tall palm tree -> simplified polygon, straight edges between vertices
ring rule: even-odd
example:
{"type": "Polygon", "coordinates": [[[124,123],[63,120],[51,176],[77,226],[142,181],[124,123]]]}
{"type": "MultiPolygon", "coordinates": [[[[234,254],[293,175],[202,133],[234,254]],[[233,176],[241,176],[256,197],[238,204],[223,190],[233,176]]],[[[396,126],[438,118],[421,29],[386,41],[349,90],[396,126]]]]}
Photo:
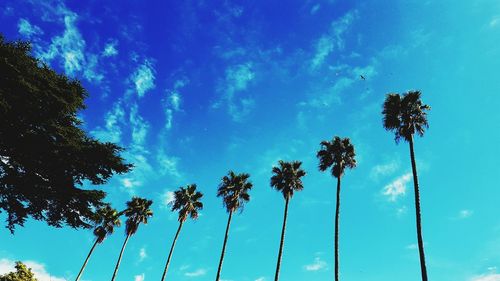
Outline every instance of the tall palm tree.
{"type": "Polygon", "coordinates": [[[339,281],[339,224],[340,202],[341,178],[344,174],[345,168],[353,169],[356,165],[355,154],[354,148],[349,139],[350,138],[341,138],[336,136],[330,141],[324,141],[320,142],[321,148],[317,153],[317,157],[319,158],[319,171],[325,171],[330,169],[332,176],[337,177],[336,205],[335,220],[335,240],[334,244],[335,258],[335,280],[339,281]]]}
{"type": "Polygon", "coordinates": [[[189,216],[192,219],[198,219],[198,211],[203,209],[203,205],[200,201],[203,195],[201,192],[197,192],[196,189],[197,188],[196,184],[190,184],[185,187],[181,187],[176,191],[174,193],[174,199],[171,203],[171,211],[178,211],[179,215],[178,217],[179,225],[176,233],[170,250],[165,268],[161,280],[164,281],[166,276],[172,255],[178,236],[181,230],[183,224],[189,216]]]}
{"type": "Polygon", "coordinates": [[[106,205],[97,211],[96,227],[93,232],[95,237],[95,241],[88,254],[81,269],[76,277],[76,281],[79,281],[88,262],[96,246],[104,241],[106,237],[113,233],[115,227],[121,226],[120,215],[117,210],[113,209],[110,205],[106,205]]]}
{"type": "Polygon", "coordinates": [[[281,263],[281,259],[283,250],[286,226],[287,217],[289,201],[292,197],[295,191],[301,191],[303,188],[302,177],[306,175],[306,172],[300,168],[302,162],[299,161],[287,162],[281,160],[277,163],[279,163],[279,167],[273,167],[272,171],[273,175],[272,175],[270,183],[271,187],[282,193],[284,197],[285,201],[285,206],[283,223],[279,250],[275,276],[275,281],[279,281],[279,275],[281,263]]]}
{"type": "Polygon", "coordinates": [[[228,175],[224,176],[221,181],[218,188],[217,197],[222,197],[224,206],[229,214],[222,250],[220,260],[216,277],[216,281],[219,281],[223,262],[228,235],[231,221],[233,213],[238,210],[242,211],[244,207],[244,204],[250,200],[250,196],[248,193],[253,186],[249,179],[250,175],[246,173],[236,174],[232,171],[229,171],[228,175]]]}
{"type": "Polygon", "coordinates": [[[115,280],[125,247],[130,237],[136,233],[140,224],[147,224],[149,218],[153,216],[153,212],[150,208],[153,202],[152,200],[137,197],[133,197],[132,200],[127,202],[127,208],[123,212],[127,218],[125,231],[126,237],[120,252],[119,256],[111,281],[115,280]]]}
{"type": "Polygon", "coordinates": [[[397,144],[402,138],[409,143],[412,170],[413,176],[415,199],[417,236],[419,252],[422,280],[427,281],[427,273],[425,261],[424,246],[422,235],[421,218],[419,185],[418,184],[417,169],[415,160],[413,138],[415,134],[423,136],[426,128],[428,128],[427,113],[426,111],[431,110],[429,106],[422,103],[421,98],[421,91],[410,91],[402,95],[396,93],[387,95],[383,107],[383,125],[386,130],[391,131],[395,133],[395,140],[397,144]]]}

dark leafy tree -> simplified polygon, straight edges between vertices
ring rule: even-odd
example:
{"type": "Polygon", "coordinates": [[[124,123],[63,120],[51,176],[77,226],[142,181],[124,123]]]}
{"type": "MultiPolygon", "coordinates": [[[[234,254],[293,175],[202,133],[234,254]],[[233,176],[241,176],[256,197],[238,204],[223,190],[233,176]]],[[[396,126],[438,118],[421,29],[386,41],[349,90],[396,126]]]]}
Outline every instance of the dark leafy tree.
{"type": "Polygon", "coordinates": [[[427,112],[431,108],[421,101],[421,91],[410,91],[402,95],[400,94],[388,94],[383,105],[383,125],[386,130],[391,131],[395,133],[395,140],[397,144],[402,138],[409,143],[412,170],[413,175],[416,215],[416,226],[422,281],[428,281],[425,259],[424,246],[422,235],[421,219],[420,198],[420,194],[414,150],[413,136],[416,134],[422,136],[428,127],[427,112]]]}
{"type": "Polygon", "coordinates": [[[96,246],[104,241],[107,236],[111,235],[114,231],[115,227],[119,227],[121,225],[120,216],[121,214],[110,206],[106,204],[106,206],[102,208],[97,211],[97,217],[96,226],[93,232],[95,237],[95,241],[88,254],[81,269],[76,277],[76,281],[79,281],[88,262],[96,246]]]}
{"type": "Polygon", "coordinates": [[[287,162],[280,160],[277,167],[273,167],[272,172],[273,174],[270,183],[271,187],[282,193],[285,200],[285,206],[282,230],[279,250],[275,275],[275,281],[279,281],[279,276],[284,243],[287,217],[289,202],[295,192],[303,189],[302,177],[306,175],[305,171],[300,168],[302,162],[299,161],[287,162]]]}
{"type": "Polygon", "coordinates": [[[34,275],[30,268],[29,268],[24,264],[22,262],[18,261],[15,266],[15,272],[11,272],[4,275],[0,275],[0,281],[37,281],[37,280],[34,275]]]}
{"type": "Polygon", "coordinates": [[[334,244],[335,258],[335,280],[339,281],[339,224],[340,202],[341,178],[343,175],[346,168],[352,169],[356,166],[355,153],[354,148],[349,139],[350,138],[341,138],[337,136],[330,141],[321,141],[321,149],[317,152],[317,156],[319,159],[319,171],[325,171],[330,169],[332,176],[337,177],[336,205],[335,222],[335,240],[334,244]]]}
{"type": "Polygon", "coordinates": [[[132,168],[119,155],[122,149],[113,143],[102,143],[91,137],[81,128],[82,122],[76,114],[85,108],[84,101],[88,94],[79,82],[57,73],[41,62],[30,55],[30,44],[23,42],[7,42],[0,34],[0,210],[5,212],[7,226],[13,233],[16,225],[22,226],[28,217],[47,222],[51,226],[60,227],[65,224],[75,228],[92,228],[96,210],[103,207],[104,191],[81,189],[84,180],[96,185],[105,183],[114,173],[126,173],[132,168]]]}
{"type": "Polygon", "coordinates": [[[161,280],[165,280],[168,269],[175,245],[179,234],[184,223],[187,219],[189,217],[194,220],[198,218],[198,211],[203,210],[203,205],[201,201],[200,201],[203,196],[202,193],[197,191],[196,188],[197,188],[196,184],[191,184],[185,187],[181,187],[174,192],[174,199],[171,203],[171,211],[178,211],[179,215],[178,217],[179,225],[176,233],[170,250],[165,268],[161,280]]]}
{"type": "Polygon", "coordinates": [[[250,196],[248,193],[251,189],[253,185],[249,180],[250,175],[245,173],[236,174],[231,170],[228,175],[224,176],[218,188],[217,197],[222,197],[224,206],[229,214],[222,250],[220,260],[216,277],[216,281],[219,281],[223,262],[230,225],[233,213],[238,210],[242,211],[245,203],[249,202],[250,196]]]}
{"type": "Polygon", "coordinates": [[[136,233],[141,223],[142,224],[147,224],[149,218],[153,216],[153,212],[150,208],[153,202],[154,201],[141,198],[137,197],[133,197],[132,200],[127,202],[127,208],[123,212],[127,218],[126,223],[126,227],[125,231],[126,237],[120,252],[111,281],[115,280],[122,257],[124,251],[128,241],[130,237],[136,233]]]}

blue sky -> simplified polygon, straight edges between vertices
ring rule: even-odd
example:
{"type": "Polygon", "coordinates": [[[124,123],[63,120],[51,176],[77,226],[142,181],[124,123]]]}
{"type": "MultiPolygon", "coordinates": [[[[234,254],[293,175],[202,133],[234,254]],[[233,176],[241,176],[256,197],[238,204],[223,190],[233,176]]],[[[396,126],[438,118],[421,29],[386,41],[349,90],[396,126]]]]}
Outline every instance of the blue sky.
{"type": "MultiPolygon", "coordinates": [[[[254,186],[248,206],[233,219],[222,276],[224,280],[245,281],[273,280],[284,206],[283,197],[268,186],[272,167],[279,159],[304,161],[304,190],[294,196],[290,204],[281,279],[290,281],[331,279],[333,275],[333,227],[335,179],[318,171],[315,154],[321,141],[336,136],[350,137],[357,151],[358,168],[347,172],[343,181],[340,238],[341,279],[346,280],[420,281],[414,218],[413,191],[407,143],[394,144],[393,135],[382,128],[381,105],[386,93],[420,89],[425,103],[433,107],[429,115],[430,129],[415,142],[422,197],[423,229],[430,280],[445,281],[500,281],[499,159],[500,89],[498,70],[500,66],[500,2],[494,0],[468,1],[212,1],[18,1],[2,0],[0,32],[8,39],[32,40],[34,55],[59,71],[81,80],[90,95],[81,116],[87,131],[98,139],[116,142],[127,149],[123,156],[137,167],[132,173],[114,178],[103,187],[116,208],[122,208],[132,194],[154,199],[154,218],[129,241],[117,280],[159,280],[178,221],[166,204],[176,187],[196,182],[204,195],[205,208],[197,222],[189,221],[182,230],[168,275],[173,280],[211,280],[215,277],[227,216],[216,193],[219,180],[229,169],[250,173],[254,186]]],[[[9,269],[15,260],[27,261],[40,275],[40,281],[74,279],[93,241],[92,231],[50,228],[41,222],[30,221],[13,236],[5,229],[0,231],[0,273],[9,269]]],[[[122,227],[95,250],[84,275],[84,280],[102,280],[110,277],[124,237],[122,227]]]]}

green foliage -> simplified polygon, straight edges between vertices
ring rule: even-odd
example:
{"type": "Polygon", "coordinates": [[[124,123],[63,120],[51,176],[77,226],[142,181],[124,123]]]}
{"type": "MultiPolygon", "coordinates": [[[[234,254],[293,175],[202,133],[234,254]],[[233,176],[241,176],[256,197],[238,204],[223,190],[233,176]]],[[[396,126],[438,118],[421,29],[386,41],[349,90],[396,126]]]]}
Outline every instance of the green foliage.
{"type": "Polygon", "coordinates": [[[15,267],[16,272],[11,272],[0,276],[0,281],[37,281],[37,280],[31,270],[31,269],[26,267],[26,265],[19,261],[17,261],[15,267]]]}
{"type": "Polygon", "coordinates": [[[385,130],[392,131],[395,133],[395,141],[398,143],[401,137],[408,142],[416,132],[419,136],[423,136],[426,128],[428,128],[427,113],[426,111],[430,110],[430,106],[423,104],[420,98],[421,96],[421,91],[410,91],[402,95],[398,94],[387,94],[383,107],[383,123],[385,130]]]}
{"type": "Polygon", "coordinates": [[[74,228],[91,227],[95,214],[95,210],[102,206],[105,192],[96,190],[85,190],[80,188],[84,180],[94,184],[103,184],[115,173],[125,173],[132,167],[119,156],[122,148],[112,143],[102,143],[90,137],[80,127],[81,123],[76,114],[85,107],[84,103],[87,93],[80,83],[56,72],[30,55],[30,45],[25,42],[5,42],[0,34],[0,211],[5,211],[7,215],[7,227],[13,232],[16,225],[22,226],[29,215],[36,220],[46,221],[50,226],[61,227],[64,223],[74,228]]]}
{"type": "Polygon", "coordinates": [[[196,189],[197,188],[196,184],[191,184],[185,187],[181,187],[174,192],[174,201],[170,203],[172,207],[172,211],[179,211],[179,222],[184,222],[189,215],[193,219],[198,219],[198,211],[203,209],[203,205],[200,200],[203,196],[202,192],[197,192],[196,189]]]}
{"type": "Polygon", "coordinates": [[[279,167],[274,166],[272,170],[273,176],[272,174],[270,185],[274,188],[282,193],[285,199],[288,199],[292,197],[295,191],[301,191],[303,188],[302,177],[306,175],[306,172],[300,168],[302,162],[298,161],[287,162],[280,160],[278,163],[279,167]]]}
{"type": "Polygon", "coordinates": [[[127,218],[126,225],[126,234],[131,235],[135,234],[138,229],[140,223],[147,224],[148,218],[153,216],[153,212],[150,208],[153,202],[154,201],[141,198],[137,197],[133,197],[132,200],[127,202],[127,209],[123,212],[127,218]]]}
{"type": "Polygon", "coordinates": [[[239,209],[243,211],[244,204],[250,200],[250,196],[247,192],[252,188],[253,184],[248,181],[250,175],[246,173],[237,174],[232,171],[229,171],[228,175],[223,177],[220,184],[218,188],[217,197],[222,197],[224,206],[225,206],[228,213],[234,212],[239,209]]]}
{"type": "Polygon", "coordinates": [[[351,169],[356,166],[355,153],[354,147],[351,143],[349,138],[341,138],[336,136],[330,141],[322,141],[320,145],[321,145],[321,149],[317,152],[317,156],[320,162],[319,165],[319,171],[325,171],[331,167],[331,174],[335,177],[340,178],[344,173],[346,167],[351,169]]]}

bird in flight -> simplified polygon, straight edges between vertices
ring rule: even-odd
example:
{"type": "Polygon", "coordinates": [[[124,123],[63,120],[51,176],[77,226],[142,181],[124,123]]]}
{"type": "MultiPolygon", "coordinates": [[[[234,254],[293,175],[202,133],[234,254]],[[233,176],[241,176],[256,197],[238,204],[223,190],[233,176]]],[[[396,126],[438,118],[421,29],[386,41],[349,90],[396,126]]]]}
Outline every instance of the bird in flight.
{"type": "Polygon", "coordinates": [[[362,80],[366,80],[365,76],[361,75],[360,74],[360,77],[362,80]]]}

